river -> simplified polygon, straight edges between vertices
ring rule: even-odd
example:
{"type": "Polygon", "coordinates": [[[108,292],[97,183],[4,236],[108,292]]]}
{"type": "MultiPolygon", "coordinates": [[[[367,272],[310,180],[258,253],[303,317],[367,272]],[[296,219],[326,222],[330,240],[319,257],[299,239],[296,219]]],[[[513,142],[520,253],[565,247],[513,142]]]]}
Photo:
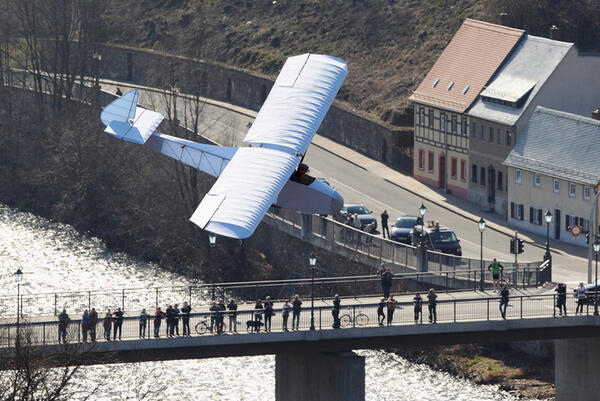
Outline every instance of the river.
{"type": "MultiPolygon", "coordinates": [[[[0,296],[10,296],[18,291],[12,274],[20,267],[24,273],[21,289],[25,295],[45,292],[133,287],[147,287],[195,284],[190,280],[124,254],[107,249],[101,240],[79,234],[70,226],[58,223],[27,213],[20,212],[0,204],[0,296]]],[[[219,358],[188,361],[151,362],[131,365],[124,364],[84,367],[77,379],[78,386],[89,389],[101,385],[91,400],[105,401],[143,399],[140,395],[149,390],[145,400],[274,400],[274,379],[275,359],[272,355],[255,357],[219,358]]],[[[477,385],[441,372],[435,371],[424,365],[411,363],[396,355],[381,351],[357,351],[366,358],[366,399],[370,401],[390,400],[407,401],[448,401],[452,400],[507,401],[516,400],[513,396],[492,385],[477,385]]]]}

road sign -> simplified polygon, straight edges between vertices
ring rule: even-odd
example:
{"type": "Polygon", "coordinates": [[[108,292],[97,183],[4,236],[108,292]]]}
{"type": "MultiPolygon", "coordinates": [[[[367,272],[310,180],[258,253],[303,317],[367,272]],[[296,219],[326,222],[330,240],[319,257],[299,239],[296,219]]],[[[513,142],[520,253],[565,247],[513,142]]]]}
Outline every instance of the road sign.
{"type": "Polygon", "coordinates": [[[582,227],[576,224],[570,227],[570,229],[571,235],[575,238],[576,238],[581,234],[583,230],[582,227]]]}

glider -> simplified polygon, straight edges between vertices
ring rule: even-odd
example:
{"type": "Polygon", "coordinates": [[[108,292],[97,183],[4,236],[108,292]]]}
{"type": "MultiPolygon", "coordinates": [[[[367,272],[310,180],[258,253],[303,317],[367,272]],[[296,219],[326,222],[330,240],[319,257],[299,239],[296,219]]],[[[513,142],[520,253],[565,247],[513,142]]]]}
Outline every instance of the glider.
{"type": "Polygon", "coordinates": [[[343,206],[343,197],[324,181],[308,176],[308,167],[302,161],[309,145],[332,103],[347,74],[347,65],[342,60],[326,55],[305,54],[288,58],[256,118],[244,140],[248,147],[234,148],[203,144],[159,133],[155,130],[164,118],[162,114],[137,106],[138,89],[128,92],[105,107],[101,114],[101,120],[106,127],[104,132],[119,139],[147,146],[151,149],[218,178],[189,219],[201,228],[215,234],[240,239],[247,238],[251,236],[271,205],[311,214],[337,214],[343,206]]]}

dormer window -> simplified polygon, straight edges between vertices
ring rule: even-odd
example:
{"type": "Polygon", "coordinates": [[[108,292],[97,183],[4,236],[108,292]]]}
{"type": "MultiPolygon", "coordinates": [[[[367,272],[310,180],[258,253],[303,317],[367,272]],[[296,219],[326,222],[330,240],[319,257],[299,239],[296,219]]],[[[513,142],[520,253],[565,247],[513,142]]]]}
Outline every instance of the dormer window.
{"type": "Polygon", "coordinates": [[[467,85],[463,88],[462,93],[464,95],[465,95],[469,89],[470,87],[471,86],[467,85]]]}
{"type": "Polygon", "coordinates": [[[435,88],[439,81],[439,78],[436,78],[433,82],[432,87],[435,88]]]}
{"type": "Polygon", "coordinates": [[[447,91],[450,91],[454,84],[454,82],[452,81],[448,84],[447,89],[447,91]]]}

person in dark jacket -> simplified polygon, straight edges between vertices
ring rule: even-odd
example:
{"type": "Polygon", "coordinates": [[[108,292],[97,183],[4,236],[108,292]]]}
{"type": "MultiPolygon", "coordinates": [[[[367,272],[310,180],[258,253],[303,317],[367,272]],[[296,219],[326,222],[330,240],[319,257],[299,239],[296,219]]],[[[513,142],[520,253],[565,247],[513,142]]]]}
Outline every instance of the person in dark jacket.
{"type": "Polygon", "coordinates": [[[112,315],[110,309],[108,309],[106,314],[105,315],[103,320],[104,336],[107,341],[110,341],[111,332],[112,324],[112,315]]]}
{"type": "Polygon", "coordinates": [[[386,238],[386,231],[387,233],[387,237],[389,240],[390,236],[388,225],[389,216],[386,209],[384,211],[381,215],[381,220],[382,234],[383,238],[386,238]]]}
{"type": "Polygon", "coordinates": [[[292,303],[293,310],[292,327],[293,330],[298,330],[299,326],[299,322],[301,310],[302,301],[299,299],[299,295],[296,294],[292,303]]]}
{"type": "Polygon", "coordinates": [[[116,94],[118,96],[122,96],[123,94],[119,87],[117,87],[116,94]]]}
{"type": "Polygon", "coordinates": [[[210,316],[211,322],[210,329],[211,333],[218,329],[218,313],[219,309],[216,302],[212,300],[212,304],[209,309],[211,313],[210,316]]]}
{"type": "Polygon", "coordinates": [[[232,332],[232,331],[237,333],[237,312],[238,306],[234,299],[232,298],[229,303],[228,302],[227,308],[229,312],[228,314],[229,322],[229,331],[232,332]]]}
{"type": "Polygon", "coordinates": [[[502,318],[506,320],[506,311],[509,300],[509,292],[508,288],[505,284],[501,289],[500,296],[500,303],[499,307],[502,318]]]}
{"type": "Polygon", "coordinates": [[[178,304],[174,304],[173,311],[174,309],[174,319],[172,329],[172,336],[174,335],[179,336],[179,323],[180,311],[178,307],[178,304]]]}
{"type": "Polygon", "coordinates": [[[383,292],[383,296],[386,300],[387,299],[389,298],[393,280],[393,274],[392,274],[390,269],[386,268],[381,277],[381,284],[383,292]]]}
{"type": "Polygon", "coordinates": [[[418,323],[420,318],[422,318],[422,308],[423,300],[418,291],[413,299],[414,309],[414,317],[415,323],[418,323]]]}
{"type": "Polygon", "coordinates": [[[273,307],[273,303],[270,298],[270,296],[267,296],[264,303],[265,326],[265,331],[267,332],[271,332],[271,323],[272,317],[274,314],[273,307]]]}
{"type": "Polygon", "coordinates": [[[378,324],[381,326],[385,325],[383,323],[385,319],[384,308],[386,308],[387,305],[385,299],[383,298],[381,298],[379,303],[378,304],[377,314],[378,318],[378,324]]]}
{"type": "Polygon", "coordinates": [[[224,329],[224,317],[226,309],[223,298],[219,298],[217,303],[218,313],[217,317],[218,321],[218,325],[217,330],[218,328],[218,334],[223,333],[224,329]]]}
{"type": "Polygon", "coordinates": [[[256,323],[255,327],[255,331],[258,332],[260,331],[260,323],[262,320],[262,316],[264,309],[264,307],[261,299],[258,299],[255,305],[255,308],[254,319],[256,323]]]}
{"type": "Polygon", "coordinates": [[[118,307],[116,311],[113,314],[113,340],[117,340],[117,331],[118,333],[118,339],[121,340],[122,327],[123,319],[124,312],[122,311],[120,307],[118,307]]]}
{"type": "Polygon", "coordinates": [[[387,302],[387,324],[388,326],[392,325],[393,317],[394,312],[396,307],[396,302],[393,297],[390,297],[387,302]]]}
{"type": "Polygon", "coordinates": [[[564,311],[564,316],[567,316],[566,299],[566,293],[567,289],[565,283],[559,283],[557,288],[555,290],[557,293],[557,306],[559,309],[559,315],[563,316],[563,309],[564,311]]]}
{"type": "Polygon", "coordinates": [[[192,310],[191,306],[186,302],[184,302],[182,309],[181,307],[181,312],[183,327],[183,335],[185,336],[189,336],[191,335],[189,323],[191,310],[192,310]]]}
{"type": "Polygon", "coordinates": [[[333,302],[332,317],[333,315],[333,328],[337,329],[340,328],[340,320],[339,316],[340,312],[340,308],[341,302],[338,294],[335,294],[333,302]]]}
{"type": "Polygon", "coordinates": [[[139,322],[139,338],[141,339],[145,338],[146,332],[147,323],[149,316],[146,312],[146,309],[142,309],[142,310],[138,318],[139,322]]]}
{"type": "Polygon", "coordinates": [[[85,309],[82,316],[81,322],[81,326],[83,342],[87,342],[88,333],[89,329],[89,314],[87,309],[85,309]]]}
{"type": "Polygon", "coordinates": [[[92,342],[96,342],[96,328],[99,320],[98,317],[97,311],[93,307],[90,312],[89,323],[90,321],[90,338],[92,342]]]}
{"type": "Polygon", "coordinates": [[[59,319],[58,330],[59,343],[66,343],[67,337],[67,329],[69,324],[71,320],[69,316],[66,312],[66,309],[63,309],[61,313],[59,314],[58,319],[59,319]]]}
{"type": "Polygon", "coordinates": [[[437,302],[437,296],[433,288],[431,288],[428,293],[427,298],[428,298],[429,320],[430,323],[436,323],[437,321],[437,314],[436,310],[437,302]]]}
{"type": "Polygon", "coordinates": [[[166,328],[165,335],[168,337],[172,337],[173,333],[174,315],[174,310],[172,306],[173,305],[168,305],[165,311],[166,317],[166,328]]]}
{"type": "Polygon", "coordinates": [[[153,324],[154,322],[154,337],[156,338],[160,338],[159,332],[161,324],[162,319],[164,318],[165,314],[161,309],[160,307],[157,307],[155,312],[154,319],[153,324]]]}

